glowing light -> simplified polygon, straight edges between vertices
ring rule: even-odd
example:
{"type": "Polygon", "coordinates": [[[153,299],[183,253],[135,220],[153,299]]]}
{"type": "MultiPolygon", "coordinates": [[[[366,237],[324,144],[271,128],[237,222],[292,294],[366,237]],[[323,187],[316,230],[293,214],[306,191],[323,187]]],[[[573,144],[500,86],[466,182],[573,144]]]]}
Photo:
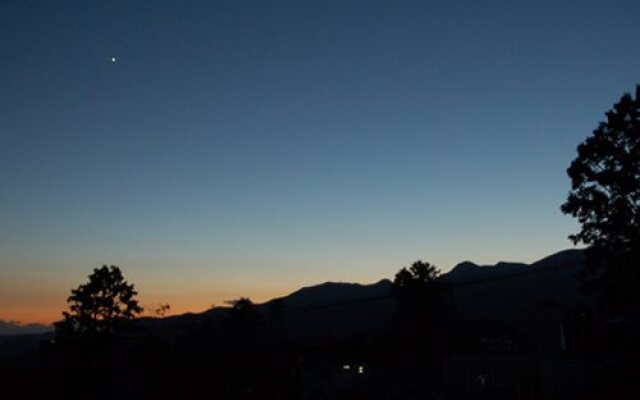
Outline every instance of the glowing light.
{"type": "Polygon", "coordinates": [[[350,370],[351,368],[351,366],[347,364],[345,364],[344,366],[343,364],[343,369],[346,370],[350,370]]]}
{"type": "Polygon", "coordinates": [[[110,61],[113,63],[115,63],[117,61],[116,57],[111,57],[110,61]]]}
{"type": "Polygon", "coordinates": [[[358,374],[364,374],[364,366],[359,366],[358,369],[358,374]]]}

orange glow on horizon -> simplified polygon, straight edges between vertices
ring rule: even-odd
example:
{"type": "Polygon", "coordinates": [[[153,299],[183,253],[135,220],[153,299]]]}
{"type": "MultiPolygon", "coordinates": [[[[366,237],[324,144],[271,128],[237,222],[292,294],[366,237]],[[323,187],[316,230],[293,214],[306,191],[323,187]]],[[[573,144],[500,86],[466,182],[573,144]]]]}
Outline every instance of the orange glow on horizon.
{"type": "MultiPolygon", "coordinates": [[[[164,296],[155,294],[149,296],[139,295],[138,300],[145,310],[142,317],[155,317],[154,309],[158,308],[161,304],[169,303],[170,307],[164,316],[180,315],[186,313],[201,313],[213,307],[227,306],[226,301],[236,299],[240,297],[248,297],[255,303],[262,303],[278,297],[284,296],[296,289],[288,290],[261,290],[250,293],[235,295],[225,289],[226,294],[218,295],[201,294],[164,296]]],[[[33,300],[26,304],[18,304],[18,301],[14,301],[11,308],[4,306],[0,309],[0,320],[17,322],[21,325],[38,324],[49,325],[62,319],[62,312],[68,309],[66,301],[67,293],[58,297],[57,301],[35,301],[40,299],[33,300]]]]}

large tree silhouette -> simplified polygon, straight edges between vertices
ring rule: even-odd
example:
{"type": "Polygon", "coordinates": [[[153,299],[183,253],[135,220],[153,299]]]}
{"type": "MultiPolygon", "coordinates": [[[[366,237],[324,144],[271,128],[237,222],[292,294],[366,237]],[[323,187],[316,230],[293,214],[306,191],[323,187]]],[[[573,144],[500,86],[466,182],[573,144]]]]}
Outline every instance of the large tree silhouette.
{"type": "Polygon", "coordinates": [[[635,98],[627,93],[606,114],[606,121],[602,122],[585,141],[578,146],[578,156],[571,164],[567,171],[571,181],[571,190],[560,210],[577,218],[581,225],[580,231],[569,238],[575,243],[582,243],[588,246],[587,286],[596,288],[607,305],[618,312],[637,311],[639,306],[640,268],[640,86],[636,86],[635,98]]]}
{"type": "Polygon", "coordinates": [[[137,293],[134,289],[134,285],[125,281],[120,269],[116,266],[95,268],[93,273],[89,276],[89,281],[73,290],[67,300],[69,304],[69,311],[63,312],[63,320],[55,324],[58,335],[91,336],[112,333],[124,327],[133,319],[144,311],[135,298],[137,293]]]}

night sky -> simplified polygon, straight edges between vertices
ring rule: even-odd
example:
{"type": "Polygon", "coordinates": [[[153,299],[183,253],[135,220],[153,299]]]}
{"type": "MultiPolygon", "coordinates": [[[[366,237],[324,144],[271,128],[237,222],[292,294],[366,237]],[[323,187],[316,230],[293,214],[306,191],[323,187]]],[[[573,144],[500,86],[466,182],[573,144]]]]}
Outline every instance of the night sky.
{"type": "Polygon", "coordinates": [[[142,305],[170,302],[173,312],[198,311],[242,295],[260,301],[327,280],[368,283],[393,276],[398,269],[420,258],[446,271],[465,259],[484,265],[502,260],[530,262],[572,246],[566,236],[578,229],[575,221],[558,210],[570,187],[565,171],[577,148],[620,97],[640,83],[640,2],[634,1],[277,1],[4,1],[0,5],[0,319],[47,323],[59,318],[70,289],[84,282],[94,267],[115,263],[139,291],[142,305]]]}

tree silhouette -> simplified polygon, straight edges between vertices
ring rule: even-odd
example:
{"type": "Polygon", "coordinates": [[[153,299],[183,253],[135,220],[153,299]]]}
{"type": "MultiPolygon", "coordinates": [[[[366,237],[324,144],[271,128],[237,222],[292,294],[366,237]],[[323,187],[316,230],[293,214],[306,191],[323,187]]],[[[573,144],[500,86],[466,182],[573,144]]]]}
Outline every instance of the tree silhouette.
{"type": "Polygon", "coordinates": [[[137,294],[133,284],[128,284],[124,279],[120,269],[116,266],[107,267],[105,264],[102,268],[96,268],[89,277],[89,281],[73,290],[67,300],[69,304],[69,311],[63,312],[63,320],[55,324],[58,335],[75,335],[83,337],[112,333],[125,326],[138,315],[142,313],[143,309],[135,298],[137,294]]]}
{"type": "Polygon", "coordinates": [[[587,244],[588,265],[586,279],[587,287],[597,288],[607,305],[619,311],[638,309],[639,301],[638,289],[640,285],[640,86],[636,87],[635,98],[626,93],[606,114],[606,121],[600,123],[591,136],[577,147],[578,156],[571,164],[567,171],[571,181],[571,190],[566,201],[561,207],[562,212],[576,217],[581,225],[580,231],[569,237],[574,243],[587,244]]]}
{"type": "Polygon", "coordinates": [[[396,274],[393,283],[392,292],[398,303],[398,307],[401,317],[413,320],[412,322],[424,321],[427,319],[433,321],[441,320],[448,311],[449,308],[447,299],[449,290],[448,286],[441,282],[437,281],[440,271],[432,264],[418,260],[412,264],[409,268],[404,267],[396,274]]]}
{"type": "Polygon", "coordinates": [[[153,316],[161,318],[165,316],[167,312],[171,309],[171,307],[169,303],[162,303],[156,306],[150,310],[153,316]]]}
{"type": "Polygon", "coordinates": [[[437,280],[440,272],[434,265],[418,260],[408,268],[402,268],[395,276],[392,289],[392,294],[396,300],[397,306],[397,312],[394,328],[395,350],[402,376],[411,382],[415,382],[415,375],[426,374],[430,376],[426,384],[432,389],[437,388],[442,381],[442,358],[448,346],[450,316],[452,309],[450,302],[450,287],[446,284],[437,280]]]}

